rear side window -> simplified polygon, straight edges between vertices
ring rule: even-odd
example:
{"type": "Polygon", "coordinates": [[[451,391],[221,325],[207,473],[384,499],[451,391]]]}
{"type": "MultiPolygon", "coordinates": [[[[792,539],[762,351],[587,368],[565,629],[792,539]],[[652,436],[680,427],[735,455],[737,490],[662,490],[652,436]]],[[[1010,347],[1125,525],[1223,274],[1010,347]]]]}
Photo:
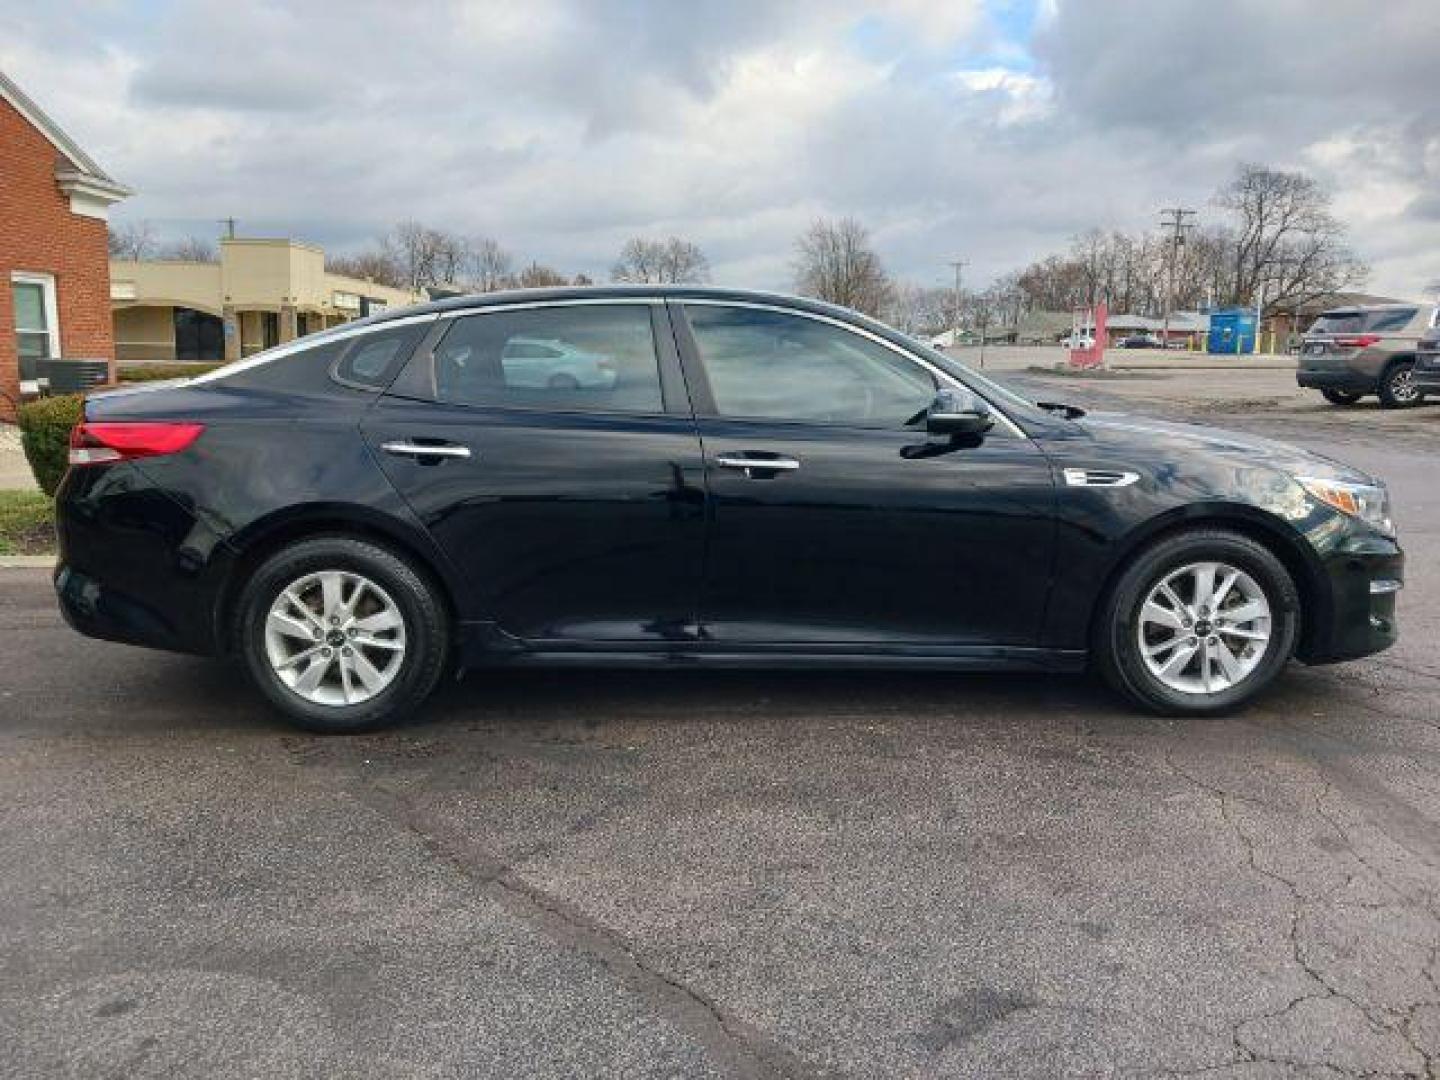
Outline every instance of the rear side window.
{"type": "Polygon", "coordinates": [[[428,328],[429,323],[412,323],[347,337],[324,336],[311,343],[301,338],[293,352],[272,358],[257,357],[258,362],[252,366],[232,372],[223,367],[202,378],[206,381],[221,381],[229,387],[309,394],[334,393],[337,382],[362,390],[385,389],[428,328]]]}
{"type": "Polygon", "coordinates": [[[392,382],[425,328],[423,325],[411,325],[362,335],[345,342],[339,359],[334,368],[334,377],[347,384],[382,390],[392,382]]]}
{"type": "Polygon", "coordinates": [[[595,411],[658,413],[663,411],[659,364],[648,304],[621,305],[571,305],[492,312],[459,318],[434,350],[436,392],[440,401],[461,405],[595,411]]]}

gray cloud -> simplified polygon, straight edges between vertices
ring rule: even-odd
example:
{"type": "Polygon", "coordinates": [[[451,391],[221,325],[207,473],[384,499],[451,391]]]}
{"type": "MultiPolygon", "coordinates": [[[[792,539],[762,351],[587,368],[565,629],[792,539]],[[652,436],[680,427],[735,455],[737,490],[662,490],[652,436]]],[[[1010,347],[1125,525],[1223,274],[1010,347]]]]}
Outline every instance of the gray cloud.
{"type": "Polygon", "coordinates": [[[1174,199],[1201,206],[1242,158],[1311,170],[1331,187],[1381,290],[1412,294],[1440,272],[1431,253],[1440,249],[1440,110],[1429,102],[1440,9],[1433,1],[1172,0],[1148,5],[1062,0],[1029,42],[1014,40],[1012,0],[985,14],[978,0],[934,5],[915,0],[769,0],[460,2],[363,0],[341,4],[192,0],[152,11],[120,4],[78,13],[61,4],[31,6],[0,43],[0,64],[50,109],[115,173],[140,191],[121,211],[183,233],[233,214],[246,229],[288,233],[340,248],[357,246],[402,216],[496,237],[520,255],[602,275],[627,235],[678,232],[703,244],[720,281],[787,287],[792,238],[815,214],[852,213],[869,223],[891,268],[926,284],[943,278],[947,258],[964,256],[980,280],[1050,251],[1087,226],[1144,228],[1174,199]]]}

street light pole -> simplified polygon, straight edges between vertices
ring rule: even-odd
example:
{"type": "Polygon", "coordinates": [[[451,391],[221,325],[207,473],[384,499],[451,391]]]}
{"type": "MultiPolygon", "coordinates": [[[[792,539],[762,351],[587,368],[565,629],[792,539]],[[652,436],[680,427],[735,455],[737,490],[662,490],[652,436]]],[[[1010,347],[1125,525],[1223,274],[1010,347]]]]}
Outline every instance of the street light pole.
{"type": "Polygon", "coordinates": [[[964,260],[953,260],[948,264],[954,269],[954,295],[953,299],[954,315],[952,333],[952,348],[958,349],[961,329],[961,318],[962,296],[961,289],[962,271],[968,262],[964,260]]]}
{"type": "Polygon", "coordinates": [[[1176,266],[1179,248],[1184,244],[1184,231],[1195,223],[1186,219],[1196,217],[1196,211],[1180,207],[1162,209],[1162,227],[1172,230],[1169,245],[1168,270],[1165,302],[1162,317],[1162,346],[1168,349],[1170,316],[1174,301],[1176,266]]]}

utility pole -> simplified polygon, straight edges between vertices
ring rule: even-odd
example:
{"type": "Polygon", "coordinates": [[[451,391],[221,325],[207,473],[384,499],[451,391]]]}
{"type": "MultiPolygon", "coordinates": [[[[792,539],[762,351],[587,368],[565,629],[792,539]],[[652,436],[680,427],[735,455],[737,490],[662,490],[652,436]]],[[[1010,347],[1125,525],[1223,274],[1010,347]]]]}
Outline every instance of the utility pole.
{"type": "Polygon", "coordinates": [[[954,269],[954,318],[952,347],[958,350],[961,330],[962,293],[961,286],[963,268],[969,264],[964,260],[953,260],[948,264],[954,269]]]}
{"type": "Polygon", "coordinates": [[[1194,226],[1195,210],[1178,207],[1162,209],[1161,213],[1161,227],[1170,230],[1167,283],[1165,305],[1165,309],[1162,315],[1162,345],[1168,349],[1169,343],[1168,339],[1170,315],[1174,302],[1176,267],[1179,249],[1185,242],[1185,232],[1194,226]]]}
{"type": "Polygon", "coordinates": [[[226,230],[224,238],[232,240],[236,238],[236,228],[237,222],[234,217],[228,217],[219,221],[226,230]]]}

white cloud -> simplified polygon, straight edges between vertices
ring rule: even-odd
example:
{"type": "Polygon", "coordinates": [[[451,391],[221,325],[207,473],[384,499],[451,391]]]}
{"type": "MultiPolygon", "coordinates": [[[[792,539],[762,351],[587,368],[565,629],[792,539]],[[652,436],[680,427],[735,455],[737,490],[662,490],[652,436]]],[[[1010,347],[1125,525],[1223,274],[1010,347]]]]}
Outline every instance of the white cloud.
{"type": "Polygon", "coordinates": [[[942,278],[948,257],[968,257],[972,281],[1003,272],[1056,248],[1087,226],[1143,228],[1175,200],[1202,207],[1240,159],[1310,169],[1331,188],[1381,291],[1407,295],[1440,273],[1440,116],[1428,102],[1440,8],[1433,0],[1394,0],[1364,11],[1342,0],[1168,0],[1136,18],[1130,8],[1092,0],[989,0],[874,0],[701,0],[353,1],[345,4],[179,0],[156,18],[147,6],[31,4],[6,24],[0,63],[119,178],[140,190],[120,211],[176,232],[207,231],[232,214],[246,230],[293,234],[337,248],[358,246],[402,216],[496,237],[520,255],[602,275],[627,235],[677,232],[703,244],[720,281],[785,288],[794,236],[816,214],[853,214],[870,224],[892,269],[926,283],[942,278]],[[1263,62],[1234,42],[1268,42],[1263,62]],[[1034,42],[1014,29],[1034,24],[1034,42]]]}

